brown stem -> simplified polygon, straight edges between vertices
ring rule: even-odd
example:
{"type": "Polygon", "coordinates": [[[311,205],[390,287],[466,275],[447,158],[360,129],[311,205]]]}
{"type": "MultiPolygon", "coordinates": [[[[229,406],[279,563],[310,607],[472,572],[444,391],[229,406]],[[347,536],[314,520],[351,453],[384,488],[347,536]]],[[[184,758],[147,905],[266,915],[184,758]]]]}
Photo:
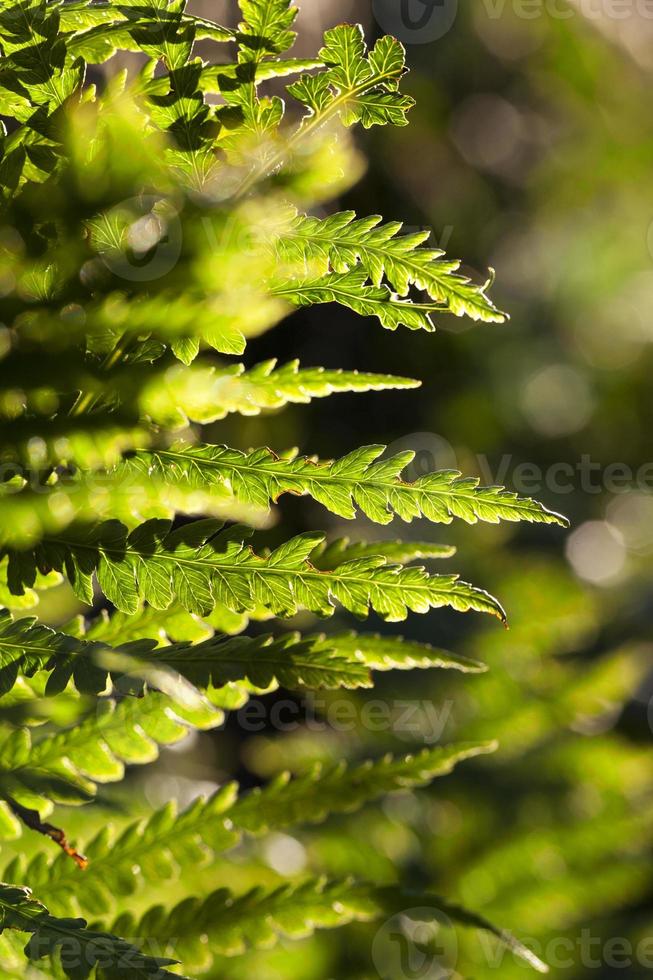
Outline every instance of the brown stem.
{"type": "Polygon", "coordinates": [[[61,847],[65,854],[71,857],[80,869],[85,870],[88,866],[88,859],[77,851],[68,842],[64,831],[48,823],[41,821],[38,811],[23,806],[12,799],[7,799],[7,803],[14,814],[29,828],[48,837],[61,847]]]}

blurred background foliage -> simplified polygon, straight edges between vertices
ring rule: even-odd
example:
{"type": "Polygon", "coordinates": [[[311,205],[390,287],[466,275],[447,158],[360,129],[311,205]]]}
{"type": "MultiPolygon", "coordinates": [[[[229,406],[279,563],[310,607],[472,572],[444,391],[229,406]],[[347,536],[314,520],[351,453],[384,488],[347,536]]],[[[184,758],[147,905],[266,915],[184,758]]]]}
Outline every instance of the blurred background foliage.
{"type": "MultiPolygon", "coordinates": [[[[256,882],[276,883],[314,872],[361,875],[456,898],[534,943],[556,978],[644,977],[653,966],[651,861],[653,786],[649,701],[653,599],[653,465],[648,468],[648,486],[604,476],[611,463],[638,472],[651,458],[653,340],[653,115],[650,110],[653,21],[632,10],[629,19],[587,18],[572,2],[570,18],[519,15],[522,4],[461,4],[452,30],[432,44],[407,44],[410,72],[404,89],[418,101],[408,128],[357,135],[370,167],[364,179],[339,204],[427,228],[450,253],[496,269],[496,303],[513,318],[502,326],[441,323],[439,335],[370,333],[356,315],[326,307],[299,312],[246,349],[249,365],[269,357],[423,378],[422,390],[359,396],[290,408],[275,417],[227,420],[206,437],[244,449],[268,441],[277,452],[295,446],[327,458],[379,440],[418,451],[416,471],[451,465],[534,496],[573,519],[571,532],[512,526],[445,529],[444,539],[460,546],[462,570],[500,596],[507,606],[511,630],[446,613],[411,619],[404,634],[486,661],[489,673],[466,677],[440,672],[380,679],[376,692],[334,695],[353,706],[354,724],[321,724],[329,701],[314,706],[280,692],[275,696],[283,730],[269,723],[271,699],[260,731],[248,731],[236,713],[218,733],[194,737],[118,789],[105,791],[93,812],[72,812],[66,826],[83,841],[110,816],[120,824],[123,795],[142,798],[144,809],[176,796],[183,804],[234,776],[250,787],[284,769],[301,770],[309,763],[421,748],[429,740],[501,738],[498,755],[472,762],[427,790],[399,796],[321,827],[239,846],[233,862],[197,870],[179,885],[179,896],[225,884],[239,891],[256,882]],[[362,711],[367,700],[392,706],[392,722],[373,725],[362,711]]],[[[464,932],[444,959],[421,952],[398,976],[374,952],[375,927],[358,926],[214,965],[214,977],[266,980],[371,980],[376,977],[522,978],[529,968],[464,932]]],[[[303,0],[298,55],[313,53],[322,30],[343,20],[362,22],[370,40],[381,32],[370,0],[303,0]]],[[[284,534],[329,522],[324,510],[305,500],[283,500],[284,534]]],[[[78,608],[64,590],[45,594],[40,613],[60,623],[78,608]]],[[[330,519],[329,530],[355,537],[393,532],[330,519]]],[[[192,6],[218,20],[227,5],[206,0],[192,6]]],[[[417,523],[406,531],[421,540],[433,532],[417,523]]],[[[327,627],[335,631],[352,624],[341,614],[327,627]]],[[[145,908],[157,895],[143,892],[133,904],[145,908]]],[[[15,848],[28,851],[33,843],[24,836],[15,848]]]]}

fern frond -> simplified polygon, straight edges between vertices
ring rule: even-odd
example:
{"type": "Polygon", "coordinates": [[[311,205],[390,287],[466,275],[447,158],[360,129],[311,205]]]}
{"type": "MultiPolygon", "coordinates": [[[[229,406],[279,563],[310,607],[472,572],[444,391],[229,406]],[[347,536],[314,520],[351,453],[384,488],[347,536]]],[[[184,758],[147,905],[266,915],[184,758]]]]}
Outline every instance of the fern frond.
{"type": "Polygon", "coordinates": [[[153,907],[138,923],[128,914],[114,922],[114,929],[144,934],[164,941],[174,934],[174,927],[183,932],[184,939],[173,945],[174,951],[197,972],[205,972],[212,964],[214,955],[236,956],[242,954],[249,948],[269,949],[283,937],[298,941],[312,935],[316,929],[338,928],[352,922],[372,922],[412,908],[432,909],[434,918],[442,913],[453,923],[487,931],[512,952],[540,972],[547,972],[548,968],[526,947],[508,932],[499,929],[481,917],[435,896],[406,891],[397,886],[381,887],[348,880],[338,882],[316,879],[299,885],[285,884],[272,891],[256,888],[237,898],[226,889],[219,889],[205,899],[186,899],[168,913],[160,906],[153,907]]]}
{"type": "Polygon", "coordinates": [[[182,367],[176,366],[163,374],[156,384],[146,385],[141,396],[142,410],[159,423],[178,428],[185,426],[189,421],[206,424],[223,419],[231,412],[251,416],[281,408],[289,404],[308,404],[312,399],[326,397],[338,393],[358,393],[417,388],[421,382],[407,378],[363,372],[300,367],[299,360],[294,360],[278,367],[276,360],[272,359],[247,370],[242,364],[219,368],[203,366],[182,367]]]}
{"type": "Polygon", "coordinates": [[[347,127],[359,122],[365,127],[390,124],[400,126],[407,125],[407,111],[415,105],[411,98],[398,94],[398,84],[406,70],[404,48],[395,38],[383,37],[378,40],[372,51],[367,52],[362,29],[359,25],[343,25],[327,31],[319,57],[327,67],[324,71],[312,76],[307,75],[288,87],[288,92],[309,108],[309,117],[301,132],[305,133],[337,115],[347,127]]]}
{"type": "Polygon", "coordinates": [[[435,778],[449,774],[459,762],[495,751],[498,743],[464,744],[425,749],[413,756],[395,757],[388,755],[375,762],[367,762],[349,769],[344,762],[327,769],[318,764],[305,775],[292,779],[288,773],[282,774],[262,789],[255,789],[236,803],[230,815],[235,826],[248,833],[258,834],[304,822],[317,823],[334,813],[353,812],[368,802],[389,793],[427,785],[435,778]]]}
{"type": "Polygon", "coordinates": [[[272,294],[301,307],[329,303],[339,303],[366,317],[376,317],[385,329],[395,330],[402,325],[414,331],[421,329],[432,333],[435,328],[430,316],[434,313],[446,311],[446,305],[435,303],[419,303],[398,298],[387,286],[372,286],[368,284],[367,272],[354,269],[346,273],[335,273],[307,280],[288,280],[271,286],[272,294]]]}
{"type": "Polygon", "coordinates": [[[388,561],[396,564],[407,565],[419,560],[438,560],[447,559],[456,554],[456,548],[449,546],[420,541],[383,540],[375,542],[352,542],[347,538],[339,538],[317,547],[311,556],[311,562],[318,569],[324,571],[332,570],[349,561],[377,556],[381,556],[388,561]]]}
{"type": "Polygon", "coordinates": [[[32,935],[24,948],[27,960],[37,963],[47,957],[56,957],[65,976],[75,980],[89,976],[97,967],[106,980],[125,980],[128,976],[137,980],[163,980],[180,976],[163,968],[177,963],[176,959],[153,957],[145,954],[131,943],[116,936],[88,927],[84,919],[63,919],[52,916],[41,902],[34,900],[31,889],[0,883],[0,931],[11,929],[32,935]]]}
{"type": "Polygon", "coordinates": [[[65,729],[54,735],[44,735],[34,742],[27,729],[18,729],[4,738],[0,760],[0,796],[36,810],[42,815],[50,811],[52,801],[78,805],[93,798],[97,784],[123,779],[125,764],[146,764],[158,758],[159,746],[174,744],[187,736],[189,728],[210,729],[222,723],[225,715],[207,702],[193,708],[183,707],[161,694],[152,692],[145,699],[127,698],[117,704],[111,700],[98,701],[96,713],[71,729],[65,729]]]}
{"type": "MultiPolygon", "coordinates": [[[[12,690],[19,676],[31,677],[40,671],[49,672],[44,695],[51,696],[64,690],[71,680],[79,693],[97,695],[111,692],[113,685],[130,678],[141,678],[155,688],[168,671],[171,683],[163,685],[165,692],[175,699],[175,677],[180,676],[203,692],[238,682],[246,682],[256,689],[270,691],[280,686],[290,689],[351,689],[372,687],[371,670],[454,668],[468,672],[484,670],[482,665],[424,645],[407,643],[401,639],[351,633],[328,635],[320,634],[304,637],[294,632],[275,638],[271,636],[225,638],[218,636],[195,642],[174,642],[159,646],[158,641],[143,635],[116,646],[103,639],[88,639],[51,629],[28,617],[14,621],[8,611],[0,609],[0,697],[12,690]]],[[[100,622],[111,635],[111,623],[100,622]]],[[[184,705],[186,687],[179,692],[184,705]]],[[[136,685],[130,692],[135,695],[140,687],[136,685]]],[[[86,636],[93,636],[92,628],[86,636]]]]}
{"type": "Polygon", "coordinates": [[[401,235],[402,222],[383,223],[380,215],[358,219],[352,210],[321,219],[301,215],[296,217],[289,232],[283,236],[277,246],[280,256],[292,261],[299,259],[313,268],[318,264],[318,274],[326,276],[331,270],[343,276],[361,265],[376,288],[382,287],[385,278],[398,296],[408,296],[411,285],[426,291],[431,298],[458,316],[466,315],[473,319],[500,323],[506,318],[486,296],[487,283],[479,287],[459,273],[460,261],[446,259],[442,250],[422,247],[431,233],[427,231],[401,235]]]}
{"type": "Polygon", "coordinates": [[[26,548],[33,545],[45,536],[64,532],[74,521],[94,527],[99,519],[112,517],[126,522],[131,526],[148,519],[171,519],[180,511],[192,515],[213,515],[222,520],[242,520],[252,527],[264,527],[268,520],[268,512],[238,501],[226,488],[203,492],[183,483],[178,485],[150,480],[133,468],[128,471],[121,467],[108,473],[104,472],[96,476],[77,473],[59,480],[55,474],[41,490],[25,486],[22,490],[12,485],[0,485],[0,496],[5,522],[0,529],[0,547],[26,548]]]}
{"type": "Polygon", "coordinates": [[[340,652],[362,661],[370,670],[382,672],[395,670],[430,669],[436,668],[457,670],[466,673],[483,673],[488,669],[483,663],[423,644],[402,638],[375,634],[362,634],[351,631],[327,636],[327,642],[340,652]]]}
{"type": "Polygon", "coordinates": [[[65,571],[78,597],[92,605],[94,572],[105,596],[120,610],[135,613],[141,597],[157,608],[168,608],[175,597],[187,611],[206,616],[218,603],[237,613],[262,606],[276,615],[292,615],[302,607],[321,616],[332,616],[336,603],[364,619],[372,609],[389,622],[405,620],[409,610],[422,613],[445,605],[462,612],[472,610],[493,614],[505,622],[505,614],[497,599],[452,575],[428,575],[423,568],[389,564],[383,556],[355,559],[326,572],[316,570],[309,560],[314,549],[324,541],[324,534],[303,534],[285,543],[265,557],[259,556],[241,540],[247,529],[239,526],[223,532],[221,523],[206,519],[171,532],[168,521],[147,521],[128,535],[126,526],[111,520],[88,530],[46,539],[32,552],[10,553],[10,586],[20,593],[20,582],[28,585],[36,567],[65,571]]]}
{"type": "Polygon", "coordinates": [[[286,52],[294,43],[296,35],[292,28],[298,12],[297,7],[289,0],[238,0],[243,17],[238,30],[239,54],[241,60],[247,62],[259,62],[265,58],[286,52]]]}
{"type": "Polygon", "coordinates": [[[156,640],[141,639],[116,648],[101,642],[82,640],[38,624],[32,619],[24,618],[14,622],[6,611],[0,610],[0,697],[13,687],[19,674],[32,677],[37,671],[47,671],[51,674],[45,689],[48,696],[64,690],[71,679],[80,693],[100,694],[110,688],[109,679],[117,683],[125,676],[142,676],[156,684],[157,669],[174,672],[205,692],[208,687],[218,688],[237,681],[247,681],[258,689],[266,690],[281,686],[291,689],[327,689],[372,687],[371,675],[365,664],[352,655],[342,654],[322,636],[303,639],[295,632],[275,639],[271,635],[252,638],[211,638],[195,644],[184,642],[158,647],[156,640]],[[116,666],[111,668],[112,656],[116,666]]]}
{"type": "Polygon", "coordinates": [[[6,876],[25,876],[58,909],[71,912],[91,898],[98,909],[105,913],[113,909],[115,895],[130,894],[145,880],[172,877],[175,867],[203,866],[215,859],[215,855],[234,848],[246,834],[255,836],[301,824],[322,822],[331,814],[350,813],[387,794],[427,785],[436,778],[447,775],[459,762],[493,751],[493,743],[429,748],[414,756],[384,758],[349,768],[344,762],[328,769],[317,765],[304,775],[294,778],[284,773],[262,789],[238,796],[238,784],[228,784],[208,799],[199,799],[179,815],[173,802],[146,819],[133,822],[117,837],[106,826],[83,848],[89,865],[82,878],[62,854],[47,864],[40,856],[28,862],[22,857],[16,859],[3,871],[6,876]]]}
{"type": "Polygon", "coordinates": [[[459,472],[448,470],[427,474],[413,484],[402,482],[401,474],[415,457],[409,450],[387,459],[379,459],[387,449],[383,445],[363,447],[336,461],[319,461],[309,457],[279,457],[266,447],[245,453],[222,446],[188,446],[182,444],[151,453],[139,453],[124,465],[129,469],[146,470],[152,477],[177,483],[186,480],[191,487],[229,487],[237,498],[264,508],[285,493],[309,495],[339,517],[354,519],[357,507],[369,518],[379,524],[389,524],[395,515],[407,522],[424,517],[436,523],[450,524],[457,517],[471,524],[478,522],[522,521],[568,526],[567,520],[533,500],[519,497],[501,487],[482,487],[477,478],[463,478],[459,472]]]}
{"type": "Polygon", "coordinates": [[[412,99],[399,93],[399,82],[406,70],[404,49],[396,39],[385,37],[378,40],[373,50],[368,53],[361,26],[344,25],[327,31],[318,58],[325,68],[315,74],[303,74],[300,79],[287,87],[287,92],[307,108],[307,114],[293,134],[275,143],[284,116],[284,106],[280,99],[269,100],[264,104],[254,105],[253,83],[248,90],[237,92],[235,102],[245,106],[246,121],[251,129],[273,140],[272,148],[251,165],[239,188],[239,196],[243,196],[261,181],[289,162],[302,143],[313,138],[329,121],[338,119],[347,127],[359,122],[367,128],[376,125],[407,125],[407,112],[415,105],[412,99]]]}

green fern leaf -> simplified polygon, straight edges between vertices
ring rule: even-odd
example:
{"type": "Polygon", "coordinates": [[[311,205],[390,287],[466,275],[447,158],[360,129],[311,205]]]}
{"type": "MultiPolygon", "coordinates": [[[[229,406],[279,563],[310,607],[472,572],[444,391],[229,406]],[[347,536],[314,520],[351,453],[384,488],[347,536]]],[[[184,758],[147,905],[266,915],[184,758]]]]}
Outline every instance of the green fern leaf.
{"type": "Polygon", "coordinates": [[[206,424],[225,418],[230,412],[251,416],[281,408],[288,404],[308,404],[312,399],[326,397],[336,393],[365,392],[417,388],[421,382],[395,376],[319,368],[301,368],[297,359],[278,367],[276,360],[268,360],[248,370],[242,364],[219,368],[200,366],[172,368],[155,382],[145,386],[141,396],[142,409],[157,422],[178,428],[187,425],[188,421],[206,424]]]}
{"type": "Polygon", "coordinates": [[[238,36],[240,60],[257,62],[268,56],[281,54],[288,50],[294,43],[296,35],[291,28],[297,15],[297,7],[289,0],[239,0],[239,5],[243,15],[243,20],[239,26],[238,36]]]}
{"type": "Polygon", "coordinates": [[[38,624],[33,619],[21,619],[14,622],[6,611],[0,610],[0,697],[13,688],[19,674],[32,676],[39,671],[50,671],[45,695],[51,695],[64,690],[71,678],[80,693],[101,694],[109,688],[109,676],[117,684],[125,677],[142,675],[156,685],[157,669],[174,672],[205,692],[208,687],[218,688],[233,682],[247,681],[258,689],[267,690],[277,687],[323,689],[372,687],[369,669],[355,657],[341,654],[321,636],[304,640],[295,632],[276,639],[270,636],[231,639],[211,638],[195,644],[179,643],[158,647],[156,640],[141,639],[120,647],[110,647],[105,643],[81,640],[38,624]],[[109,667],[113,657],[116,664],[124,662],[124,667],[109,667]]]}
{"type": "Polygon", "coordinates": [[[280,255],[292,260],[299,258],[306,263],[319,263],[319,274],[326,275],[330,270],[343,275],[362,265],[375,287],[381,287],[385,278],[398,296],[406,297],[412,285],[427,292],[431,299],[446,306],[449,311],[459,316],[467,315],[476,320],[503,322],[506,316],[498,311],[486,295],[487,284],[478,287],[459,274],[460,262],[445,259],[443,250],[422,247],[429,237],[429,230],[401,236],[402,224],[398,222],[383,224],[379,215],[357,220],[354,212],[348,211],[323,219],[301,216],[296,218],[289,233],[279,242],[280,255]]]}
{"type": "Polygon", "coordinates": [[[292,779],[286,772],[261,790],[255,789],[236,803],[230,815],[235,826],[249,833],[258,834],[303,822],[318,823],[331,814],[352,812],[371,800],[395,791],[427,785],[435,778],[449,774],[459,762],[497,750],[497,743],[471,744],[426,749],[415,755],[395,758],[389,755],[376,762],[366,762],[349,770],[343,762],[325,770],[319,764],[303,776],[292,779]]]}
{"type": "Polygon", "coordinates": [[[245,834],[258,836],[300,824],[321,822],[331,814],[350,813],[387,794],[425,785],[448,774],[459,762],[493,751],[495,747],[491,742],[426,749],[414,756],[384,758],[352,767],[342,764],[324,769],[318,765],[305,774],[292,779],[288,774],[281,775],[264,788],[239,796],[237,783],[225,786],[209,799],[199,799],[179,815],[171,802],[149,818],[131,823],[117,838],[106,826],[83,848],[89,864],[81,880],[73,864],[60,854],[49,864],[38,857],[28,862],[24,857],[17,858],[5,870],[5,876],[23,876],[30,880],[57,910],[71,912],[92,900],[99,911],[108,912],[113,908],[115,895],[130,894],[146,880],[172,877],[184,868],[203,866],[215,860],[215,856],[236,846],[245,834]]]}
{"type": "Polygon", "coordinates": [[[84,919],[59,919],[49,914],[47,908],[33,898],[30,889],[0,883],[0,930],[10,929],[32,934],[24,950],[28,960],[37,963],[46,957],[56,956],[66,977],[76,980],[82,980],[98,967],[106,980],[125,980],[128,976],[138,980],[162,980],[180,976],[162,968],[177,963],[174,959],[148,956],[126,940],[88,927],[84,919]]]}
{"type": "Polygon", "coordinates": [[[223,888],[204,899],[186,899],[166,914],[162,906],[153,907],[138,923],[128,914],[115,921],[113,929],[130,933],[137,932],[163,941],[173,934],[175,925],[184,937],[173,949],[193,969],[203,972],[211,968],[215,954],[231,956],[241,955],[249,948],[270,949],[282,936],[296,941],[311,936],[316,929],[339,928],[351,922],[372,922],[417,907],[435,910],[433,914],[443,913],[451,922],[489,932],[503,945],[540,972],[547,972],[547,968],[533,953],[506,931],[498,929],[481,917],[436,897],[407,892],[398,887],[381,887],[357,883],[352,880],[333,882],[318,878],[299,885],[285,884],[272,891],[256,888],[238,898],[223,888]]]}
{"type": "Polygon", "coordinates": [[[301,607],[322,616],[332,616],[336,602],[359,617],[366,617],[371,608],[389,622],[404,621],[409,611],[424,613],[446,605],[462,612],[472,609],[506,619],[498,600],[452,575],[428,575],[423,569],[390,564],[380,555],[345,562],[332,571],[320,572],[310,564],[311,553],[325,540],[322,534],[303,534],[285,543],[263,558],[238,539],[248,530],[241,526],[223,532],[221,523],[206,519],[171,532],[169,521],[148,521],[128,535],[125,526],[114,520],[77,534],[44,539],[34,553],[10,553],[10,579],[19,594],[20,585],[35,567],[65,570],[78,596],[91,605],[93,596],[92,576],[95,571],[100,588],[119,610],[134,613],[141,597],[157,608],[167,609],[175,597],[187,611],[206,616],[218,603],[237,613],[263,606],[276,615],[292,615],[301,607]]]}
{"type": "Polygon", "coordinates": [[[309,457],[278,457],[271,450],[263,448],[245,453],[222,446],[189,446],[181,444],[157,452],[137,454],[124,465],[127,472],[148,473],[152,478],[177,483],[185,481],[194,488],[215,488],[221,493],[226,485],[237,498],[260,507],[266,507],[285,493],[309,495],[340,517],[354,519],[357,507],[369,518],[379,524],[389,524],[395,515],[407,522],[424,517],[436,523],[450,524],[456,517],[472,524],[478,522],[523,521],[567,526],[567,520],[535,501],[519,497],[501,487],[482,487],[477,478],[464,478],[456,471],[441,471],[428,474],[411,484],[402,481],[401,474],[414,458],[414,453],[408,451],[386,459],[380,459],[387,448],[383,446],[363,447],[334,462],[322,462],[309,457]]]}
{"type": "Polygon", "coordinates": [[[222,724],[224,714],[207,703],[199,707],[183,708],[162,694],[152,693],[145,699],[128,698],[117,704],[110,700],[98,701],[96,713],[72,729],[64,730],[54,735],[44,735],[34,743],[27,729],[17,729],[4,739],[0,761],[0,795],[5,799],[13,800],[44,815],[51,809],[50,802],[83,803],[93,798],[98,783],[112,782],[123,778],[125,764],[146,764],[158,758],[158,746],[174,744],[187,736],[190,727],[206,729],[222,724]]]}
{"type": "Polygon", "coordinates": [[[406,113],[414,104],[411,98],[398,94],[398,83],[406,70],[404,49],[398,41],[389,37],[380,38],[371,52],[367,53],[362,28],[358,26],[343,25],[327,31],[324,38],[325,43],[318,55],[328,68],[314,76],[306,75],[288,88],[289,93],[306,105],[310,112],[310,121],[303,128],[304,133],[337,114],[347,127],[359,122],[365,127],[390,124],[400,126],[407,125],[406,113]]]}
{"type": "MultiPolygon", "coordinates": [[[[44,689],[47,697],[63,691],[71,679],[79,693],[97,695],[111,692],[113,681],[124,694],[126,680],[141,677],[155,687],[169,671],[171,680],[163,689],[171,698],[175,698],[175,677],[180,676],[203,692],[238,682],[246,682],[256,689],[270,691],[280,686],[290,689],[351,689],[372,687],[370,669],[381,670],[443,667],[476,672],[484,669],[482,665],[420,644],[408,643],[400,639],[349,633],[327,636],[319,634],[303,638],[297,633],[289,633],[277,638],[267,635],[256,637],[212,637],[196,642],[174,642],[161,645],[144,635],[117,646],[102,640],[84,639],[43,626],[30,617],[13,620],[7,610],[0,610],[0,697],[12,690],[19,676],[31,677],[41,670],[51,674],[44,689]]],[[[130,694],[138,693],[140,685],[130,686],[130,694]]],[[[185,703],[186,688],[181,688],[181,704],[185,703]]],[[[111,633],[110,620],[105,631],[111,633]]]]}
{"type": "Polygon", "coordinates": [[[434,303],[419,303],[398,298],[385,286],[371,286],[367,284],[368,276],[365,271],[354,270],[343,274],[337,273],[305,281],[295,280],[275,284],[271,287],[273,295],[295,303],[298,307],[329,303],[342,304],[362,316],[378,318],[384,329],[395,330],[401,326],[414,330],[422,329],[432,333],[435,329],[431,317],[433,313],[446,311],[446,305],[434,303]]]}

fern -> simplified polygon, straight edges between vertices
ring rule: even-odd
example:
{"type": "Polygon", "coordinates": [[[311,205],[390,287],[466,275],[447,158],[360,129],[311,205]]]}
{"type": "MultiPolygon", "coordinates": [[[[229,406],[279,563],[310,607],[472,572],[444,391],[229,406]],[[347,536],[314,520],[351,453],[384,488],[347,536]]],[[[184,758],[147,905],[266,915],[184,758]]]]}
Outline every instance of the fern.
{"type": "MultiPolygon", "coordinates": [[[[383,325],[431,332],[445,313],[500,324],[505,318],[489,296],[491,281],[478,284],[421,234],[404,234],[401,223],[312,210],[339,195],[357,169],[349,128],[407,124],[412,99],[400,91],[406,68],[402,44],[384,36],[370,49],[357,25],[331,28],[315,58],[292,57],[296,8],[290,0],[242,0],[229,28],[189,13],[184,1],[17,0],[0,9],[0,113],[8,123],[0,135],[2,330],[0,345],[0,591],[0,828],[11,836],[24,825],[33,835],[31,857],[9,861],[0,895],[3,928],[31,934],[25,955],[53,976],[162,977],[212,970],[218,958],[351,922],[373,921],[415,902],[401,886],[316,879],[246,892],[257,867],[231,892],[213,890],[222,875],[243,879],[232,851],[250,838],[352,812],[390,793],[425,786],[464,760],[494,749],[484,740],[364,763],[315,767],[295,779],[285,774],[246,794],[230,783],[178,814],[173,805],[138,819],[137,795],[129,793],[120,830],[88,831],[84,857],[46,817],[61,804],[91,804],[104,784],[121,782],[128,766],[147,765],[192,732],[212,731],[250,698],[278,690],[344,690],[362,698],[379,672],[436,669],[474,675],[485,665],[434,646],[376,633],[312,633],[312,616],[377,614],[389,623],[445,607],[506,617],[498,599],[452,574],[433,572],[416,563],[450,558],[456,549],[428,540],[351,540],[312,530],[269,548],[247,542],[282,495],[308,496],[348,521],[361,513],[377,524],[411,520],[566,524],[565,519],[534,501],[447,470],[404,482],[411,452],[387,457],[384,445],[362,447],[337,460],[212,444],[201,427],[234,415],[254,416],[342,392],[409,391],[420,382],[387,374],[228,360],[298,307],[335,302],[383,325]],[[62,627],[57,594],[47,594],[42,621],[22,614],[64,580],[87,609],[62,627]],[[149,956],[120,937],[133,934],[163,950],[174,935],[172,959],[149,956]],[[152,905],[153,895],[174,876],[181,904],[152,905]],[[116,72],[113,57],[125,52],[141,54],[142,70],[116,72]],[[274,620],[302,615],[301,632],[280,629],[274,620]],[[103,921],[90,925],[67,916],[91,912],[103,921]],[[136,906],[122,901],[138,889],[136,906]]],[[[477,916],[436,900],[454,921],[488,930],[538,969],[542,965],[507,934],[477,916]]],[[[5,935],[0,944],[1,970],[16,975],[17,944],[5,935]]]]}
{"type": "Polygon", "coordinates": [[[205,424],[220,420],[232,412],[250,416],[281,408],[289,404],[308,404],[312,399],[327,397],[335,393],[380,391],[419,387],[419,382],[393,376],[318,368],[300,368],[298,360],[277,368],[276,361],[270,360],[247,371],[243,364],[219,369],[212,367],[173,368],[166,372],[160,383],[153,384],[141,393],[142,408],[157,422],[175,428],[184,426],[190,421],[205,424]]]}
{"type": "Polygon", "coordinates": [[[26,728],[17,729],[4,739],[0,772],[0,796],[44,813],[50,812],[52,802],[83,803],[95,796],[97,784],[122,780],[125,764],[138,765],[150,763],[158,757],[159,746],[175,744],[186,736],[190,728],[207,729],[221,724],[224,718],[223,712],[207,703],[192,707],[183,707],[156,691],[142,701],[129,697],[117,704],[111,700],[98,701],[97,711],[75,727],[34,740],[26,728]]]}
{"type": "Polygon", "coordinates": [[[88,977],[97,965],[108,980],[129,976],[146,980],[158,980],[179,975],[162,968],[177,962],[168,958],[152,957],[144,954],[130,943],[115,936],[88,928],[84,919],[59,919],[49,914],[47,908],[33,898],[29,889],[3,884],[0,889],[1,928],[31,934],[24,951],[28,959],[37,962],[60,951],[60,961],[64,974],[69,978],[88,977]]]}
{"type": "Polygon", "coordinates": [[[308,494],[340,517],[354,519],[357,505],[375,523],[388,524],[396,515],[409,522],[422,516],[437,523],[449,523],[456,517],[475,524],[478,520],[496,523],[502,520],[565,524],[565,519],[532,500],[522,499],[500,487],[480,487],[477,479],[462,479],[460,472],[444,471],[427,475],[412,484],[403,483],[400,475],[415,457],[409,452],[378,461],[387,448],[383,446],[364,447],[332,463],[301,457],[297,458],[279,457],[266,448],[244,453],[220,446],[186,446],[181,445],[150,453],[139,453],[128,462],[128,468],[177,484],[183,480],[195,488],[230,487],[241,500],[266,507],[285,493],[308,494]]]}
{"type": "Polygon", "coordinates": [[[240,843],[245,835],[260,836],[304,823],[320,823],[333,814],[354,812],[382,795],[428,784],[436,778],[446,775],[461,761],[494,750],[492,743],[431,749],[403,758],[385,757],[377,762],[349,768],[342,764],[325,770],[318,766],[292,780],[288,774],[282,775],[262,790],[238,795],[238,784],[229,784],[208,799],[199,799],[179,815],[173,803],[169,804],[145,821],[140,820],[130,824],[119,834],[107,826],[83,847],[89,864],[81,881],[76,868],[62,855],[49,865],[40,860],[15,860],[4,870],[7,877],[28,877],[55,908],[70,914],[92,897],[100,911],[111,912],[113,894],[131,894],[153,878],[158,880],[177,874],[183,877],[186,868],[205,866],[240,843]]]}
{"type": "Polygon", "coordinates": [[[430,234],[427,230],[400,236],[402,225],[399,221],[383,225],[379,215],[357,220],[354,212],[347,211],[322,220],[301,215],[296,218],[290,233],[279,242],[279,253],[294,259],[298,256],[308,264],[318,263],[324,276],[332,269],[339,274],[346,274],[360,265],[377,288],[381,287],[385,277],[398,296],[407,296],[412,285],[427,292],[431,299],[446,306],[455,314],[493,322],[502,322],[505,318],[485,295],[488,283],[483,287],[475,286],[458,273],[460,262],[443,260],[443,250],[422,248],[430,234]]]}
{"type": "Polygon", "coordinates": [[[93,598],[93,573],[106,597],[120,610],[134,613],[142,597],[156,608],[166,609],[175,599],[189,612],[205,616],[218,604],[236,613],[262,607],[276,615],[289,616],[303,608],[324,617],[332,615],[337,602],[356,615],[365,618],[371,608],[391,622],[404,620],[410,611],[424,613],[447,605],[462,612],[472,609],[506,619],[500,603],[486,592],[458,579],[457,575],[428,575],[422,567],[408,568],[388,562],[379,547],[371,556],[344,561],[331,570],[319,571],[310,562],[311,554],[325,541],[322,534],[308,533],[295,537],[266,556],[259,556],[238,537],[248,530],[237,526],[224,531],[222,523],[207,519],[173,531],[167,521],[149,521],[128,534],[126,527],[115,520],[67,537],[45,538],[36,551],[10,554],[9,577],[19,593],[24,582],[31,586],[38,566],[66,572],[78,597],[91,605],[93,598]]]}
{"type": "Polygon", "coordinates": [[[425,896],[395,888],[383,888],[360,885],[353,881],[329,882],[322,879],[297,885],[283,885],[271,892],[256,888],[241,896],[233,896],[226,888],[216,891],[204,900],[191,899],[180,903],[167,914],[161,906],[155,906],[137,924],[131,916],[125,916],[116,921],[114,929],[140,930],[163,940],[170,936],[172,922],[184,926],[184,938],[174,948],[197,970],[208,970],[216,954],[231,956],[242,954],[249,948],[269,949],[282,937],[298,940],[311,936],[316,929],[336,928],[351,922],[371,922],[391,916],[410,907],[437,908],[453,922],[488,931],[510,950],[540,972],[547,972],[546,966],[517,940],[505,931],[497,929],[480,917],[472,915],[433,896],[425,896]],[[211,936],[208,944],[202,942],[202,935],[211,936]]]}
{"type": "Polygon", "coordinates": [[[81,639],[40,625],[34,619],[24,618],[14,621],[6,611],[0,613],[0,697],[12,689],[19,676],[33,677],[39,670],[51,673],[44,692],[49,695],[65,689],[71,679],[80,694],[103,694],[130,676],[140,676],[154,684],[166,684],[163,675],[168,671],[171,679],[178,675],[203,691],[237,682],[248,682],[256,688],[266,690],[279,686],[291,689],[353,689],[372,687],[371,670],[384,670],[440,667],[471,671],[482,669],[478,664],[428,647],[371,635],[339,634],[330,637],[320,634],[303,638],[299,633],[290,633],[276,638],[272,636],[226,638],[219,636],[199,642],[180,642],[157,646],[157,640],[145,638],[112,647],[105,642],[81,639]]]}

